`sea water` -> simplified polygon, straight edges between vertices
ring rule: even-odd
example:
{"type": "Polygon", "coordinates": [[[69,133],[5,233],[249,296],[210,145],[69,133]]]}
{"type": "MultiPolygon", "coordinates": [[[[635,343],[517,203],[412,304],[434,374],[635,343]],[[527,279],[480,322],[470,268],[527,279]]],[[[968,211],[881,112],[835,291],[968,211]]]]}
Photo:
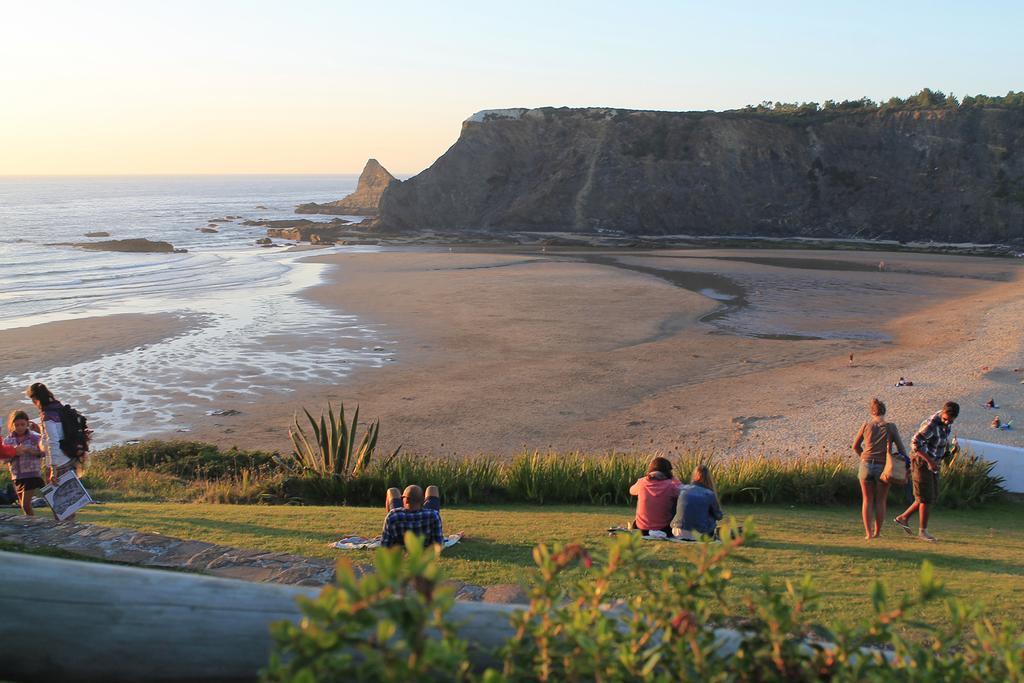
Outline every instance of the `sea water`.
{"type": "MultiPolygon", "coordinates": [[[[166,313],[183,317],[183,333],[145,346],[78,363],[64,363],[53,357],[45,371],[31,367],[0,379],[0,395],[11,396],[32,381],[42,381],[89,416],[101,445],[153,433],[190,431],[198,413],[241,408],[245,403],[291,392],[305,382],[337,382],[358,367],[379,367],[393,358],[385,332],[342,311],[328,310],[296,295],[322,281],[329,266],[306,262],[309,254],[255,245],[267,229],[242,225],[246,219],[327,218],[293,214],[297,203],[333,201],[356,189],[356,175],[318,176],[193,176],[0,178],[0,330],[56,321],[124,313],[166,313]],[[140,238],[167,241],[187,254],[137,254],[80,250],[65,243],[140,238]],[[217,234],[197,230],[228,216],[239,217],[217,224],[217,234]],[[111,237],[87,238],[85,232],[106,231],[111,237]]],[[[333,247],[326,251],[369,250],[373,247],[333,247]]]]}

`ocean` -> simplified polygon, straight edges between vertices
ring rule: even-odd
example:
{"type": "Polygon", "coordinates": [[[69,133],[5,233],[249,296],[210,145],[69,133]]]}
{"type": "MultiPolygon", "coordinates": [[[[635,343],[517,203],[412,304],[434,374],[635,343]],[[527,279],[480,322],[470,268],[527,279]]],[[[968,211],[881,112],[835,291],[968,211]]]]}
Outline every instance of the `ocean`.
{"type": "MultiPolygon", "coordinates": [[[[233,405],[292,390],[304,381],[337,381],[358,367],[377,367],[389,361],[388,341],[381,332],[342,311],[326,310],[296,294],[323,281],[328,266],[303,262],[310,254],[256,246],[266,229],[241,225],[244,220],[296,218],[294,207],[302,202],[335,200],[355,190],[357,175],[283,176],[0,177],[0,331],[54,321],[126,313],[168,313],[188,320],[187,332],[164,341],[80,363],[54,363],[43,372],[31,367],[0,378],[0,396],[8,397],[34,380],[46,382],[60,398],[74,402],[95,424],[99,446],[159,431],[189,432],[187,416],[224,409],[225,396],[232,397],[233,405]],[[187,254],[133,254],[82,250],[62,244],[124,238],[166,240],[187,254]],[[215,235],[197,230],[229,216],[238,218],[218,223],[215,235]],[[111,237],[87,238],[85,232],[107,231],[111,237]],[[304,338],[297,349],[287,342],[297,334],[304,338]]],[[[329,251],[369,251],[374,247],[331,247],[329,251]]]]}

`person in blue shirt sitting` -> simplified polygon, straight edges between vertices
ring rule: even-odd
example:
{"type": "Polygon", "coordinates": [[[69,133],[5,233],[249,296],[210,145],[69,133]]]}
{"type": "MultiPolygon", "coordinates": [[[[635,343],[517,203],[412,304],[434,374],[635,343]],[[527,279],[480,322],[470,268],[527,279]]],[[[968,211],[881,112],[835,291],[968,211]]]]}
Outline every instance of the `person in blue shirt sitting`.
{"type": "Polygon", "coordinates": [[[703,535],[716,539],[718,538],[717,522],[723,518],[716,491],[709,468],[702,464],[695,467],[690,484],[681,485],[674,519],[671,524],[674,536],[681,538],[692,538],[696,535],[703,535]]]}
{"type": "Polygon", "coordinates": [[[382,547],[404,546],[404,536],[406,531],[411,531],[421,537],[425,545],[438,544],[443,546],[444,538],[440,513],[440,502],[439,491],[436,486],[428,486],[425,495],[423,489],[416,485],[409,485],[401,494],[397,488],[389,488],[386,497],[386,507],[388,511],[384,524],[381,541],[382,547]]]}

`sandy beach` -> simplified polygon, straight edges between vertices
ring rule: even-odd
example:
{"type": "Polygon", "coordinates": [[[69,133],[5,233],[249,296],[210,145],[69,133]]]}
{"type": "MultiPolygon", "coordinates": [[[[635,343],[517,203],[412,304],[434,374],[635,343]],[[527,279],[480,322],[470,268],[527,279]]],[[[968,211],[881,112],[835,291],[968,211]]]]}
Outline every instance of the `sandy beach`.
{"type": "MultiPolygon", "coordinates": [[[[44,380],[47,371],[55,367],[74,365],[85,361],[158,343],[186,332],[195,321],[191,316],[174,314],[115,314],[54,322],[0,331],[0,378],[34,373],[44,380]]],[[[24,387],[4,386],[0,398],[4,405],[23,398],[24,387]]]]}
{"type": "MultiPolygon", "coordinates": [[[[993,414],[1017,422],[1024,390],[1021,317],[1024,312],[1024,286],[1017,261],[929,255],[762,250],[474,253],[457,249],[314,255],[309,258],[332,264],[329,282],[302,292],[305,298],[371,325],[391,355],[381,367],[358,368],[336,382],[298,382],[290,393],[256,399],[235,391],[214,405],[242,412],[229,417],[182,412],[186,432],[156,432],[152,436],[205,439],[226,446],[286,449],[289,417],[303,406],[316,413],[329,400],[362,407],[362,419],[381,418],[383,446],[413,453],[511,455],[524,449],[662,451],[702,448],[727,456],[763,453],[777,455],[827,451],[845,453],[873,395],[887,401],[890,416],[906,437],[947,399],[963,403],[957,432],[966,437],[1024,446],[1020,432],[988,429],[993,414]],[[994,413],[980,404],[992,397],[1002,408],[994,413]],[[900,375],[914,382],[914,387],[893,387],[900,375]]],[[[43,325],[0,333],[4,349],[0,376],[31,370],[44,380],[48,367],[154,343],[188,329],[180,317],[123,315],[43,325]]],[[[303,335],[294,333],[280,344],[302,349],[303,335]]]]}
{"type": "Polygon", "coordinates": [[[336,386],[306,386],[287,402],[249,408],[231,424],[234,440],[211,428],[197,428],[197,436],[247,446],[286,448],[283,425],[298,406],[317,408],[329,400],[361,405],[364,418],[381,417],[384,445],[413,453],[510,455],[525,449],[664,451],[701,448],[727,455],[846,451],[873,395],[888,402],[890,417],[908,434],[946,400],[961,400],[964,410],[958,428],[963,436],[1021,445],[1019,434],[988,429],[993,413],[980,405],[995,397],[1003,420],[1017,419],[1024,388],[1014,368],[1024,365],[1019,321],[1024,310],[1024,290],[1016,261],[924,255],[825,252],[733,251],[606,253],[455,253],[397,252],[314,256],[337,265],[333,282],[307,291],[305,296],[376,325],[394,343],[394,361],[382,368],[361,370],[336,386]],[[913,388],[892,386],[901,375],[914,382],[913,388]]]}

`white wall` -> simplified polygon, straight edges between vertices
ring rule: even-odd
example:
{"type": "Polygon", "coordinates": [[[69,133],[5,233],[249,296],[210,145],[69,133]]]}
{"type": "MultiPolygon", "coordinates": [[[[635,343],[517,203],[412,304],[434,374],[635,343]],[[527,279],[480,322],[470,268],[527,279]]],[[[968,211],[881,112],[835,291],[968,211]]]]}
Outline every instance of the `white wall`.
{"type": "Polygon", "coordinates": [[[1006,490],[1015,493],[1024,493],[1024,448],[1009,446],[974,440],[958,438],[958,442],[962,447],[970,449],[975,454],[984,459],[995,463],[993,473],[1004,478],[1006,490]]]}

